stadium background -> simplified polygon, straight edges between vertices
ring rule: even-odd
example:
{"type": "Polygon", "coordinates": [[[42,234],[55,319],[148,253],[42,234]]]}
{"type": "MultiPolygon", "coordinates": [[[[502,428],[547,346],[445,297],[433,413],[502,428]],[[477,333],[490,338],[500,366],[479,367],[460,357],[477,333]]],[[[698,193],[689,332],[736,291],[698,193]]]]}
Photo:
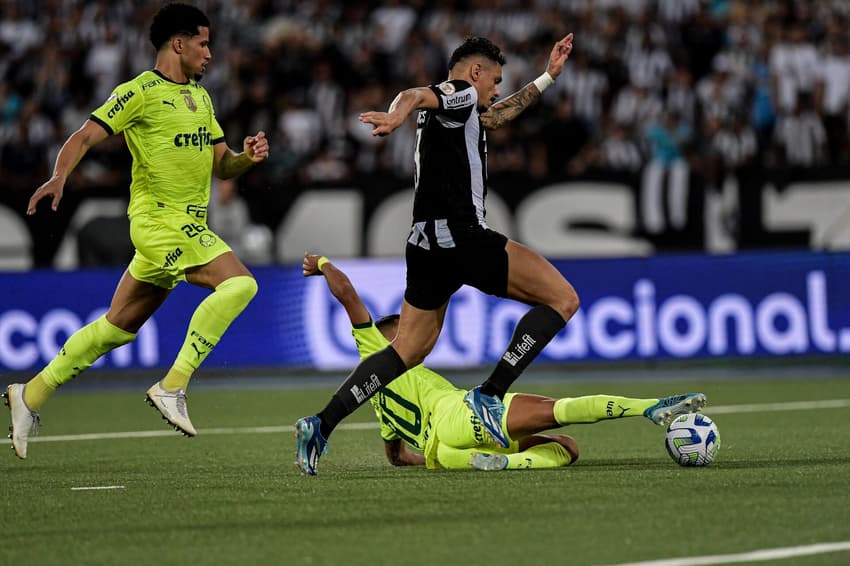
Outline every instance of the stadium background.
{"type": "MultiPolygon", "coordinates": [[[[214,181],[210,223],[256,271],[262,291],[201,370],[259,368],[339,370],[354,362],[344,317],[316,280],[303,280],[298,265],[305,249],[341,259],[377,316],[398,309],[403,278],[402,250],[410,214],[414,120],[388,138],[374,139],[356,117],[364,109],[384,109],[398,90],[443,80],[449,53],[466,34],[486,35],[501,45],[508,58],[502,92],[507,95],[541,73],[553,41],[572,30],[576,48],[562,76],[522,118],[488,136],[490,183],[488,218],[492,225],[554,259],[584,299],[580,314],[543,354],[542,362],[625,360],[785,359],[841,365],[850,345],[850,297],[845,284],[850,267],[848,110],[850,71],[847,2],[658,0],[501,2],[297,2],[259,1],[199,2],[213,21],[213,61],[203,83],[211,92],[230,145],[261,128],[269,134],[273,150],[269,162],[233,182],[214,181]]],[[[116,85],[153,64],[146,27],[159,2],[5,1],[0,4],[0,179],[0,370],[30,372],[48,361],[71,332],[103,311],[132,249],[125,215],[130,156],[119,136],[92,149],[69,180],[60,210],[24,217],[27,199],[48,176],[60,145],[116,85]]],[[[429,363],[442,367],[486,366],[495,360],[522,308],[465,291],[455,297],[446,330],[429,363]]],[[[141,332],[138,341],[104,358],[101,367],[127,369],[168,366],[201,291],[182,286],[141,332]]]]}

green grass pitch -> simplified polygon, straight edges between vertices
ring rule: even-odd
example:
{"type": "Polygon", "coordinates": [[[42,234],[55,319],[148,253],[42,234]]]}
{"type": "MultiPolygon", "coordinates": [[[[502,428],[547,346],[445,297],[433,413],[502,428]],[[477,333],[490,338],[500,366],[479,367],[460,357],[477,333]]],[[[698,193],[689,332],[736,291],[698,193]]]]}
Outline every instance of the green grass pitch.
{"type": "MultiPolygon", "coordinates": [[[[42,412],[44,441],[31,443],[28,461],[17,461],[6,442],[0,453],[0,564],[130,564],[177,565],[326,564],[330,565],[421,564],[536,564],[605,565],[673,558],[742,553],[762,549],[850,541],[850,378],[714,379],[699,381],[574,381],[540,383],[523,377],[514,389],[563,397],[599,393],[649,397],[688,391],[705,391],[710,403],[704,412],[716,421],[723,444],[717,460],[707,468],[685,469],[672,462],[663,448],[663,429],[639,418],[563,428],[579,441],[581,459],[565,469],[492,473],[434,471],[389,466],[369,407],[359,410],[333,436],[318,477],[302,478],[293,466],[292,422],[324,405],[331,389],[280,387],[237,389],[203,387],[200,377],[190,392],[190,410],[200,436],[189,440],[169,431],[143,399],[146,382],[134,390],[92,390],[73,386],[55,396],[42,412]],[[59,436],[153,430],[153,436],[81,440],[59,436]],[[843,399],[829,408],[782,405],[843,399]],[[73,489],[112,486],[116,489],[73,489]]],[[[759,564],[849,564],[849,550],[759,564]]]]}

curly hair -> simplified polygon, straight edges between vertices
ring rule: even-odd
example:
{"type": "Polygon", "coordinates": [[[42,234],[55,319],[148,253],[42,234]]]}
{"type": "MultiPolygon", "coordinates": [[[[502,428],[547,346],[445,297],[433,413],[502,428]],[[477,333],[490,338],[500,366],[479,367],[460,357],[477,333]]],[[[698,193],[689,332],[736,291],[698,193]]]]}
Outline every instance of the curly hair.
{"type": "Polygon", "coordinates": [[[181,3],[169,3],[160,8],[154,16],[151,24],[149,37],[157,52],[175,35],[186,35],[191,37],[199,34],[199,27],[210,27],[209,20],[202,10],[190,5],[181,3]]]}
{"type": "Polygon", "coordinates": [[[501,65],[505,65],[506,60],[499,47],[486,38],[475,36],[468,36],[460,46],[454,50],[449,61],[448,67],[450,71],[459,62],[468,57],[479,55],[488,59],[501,65]]]}

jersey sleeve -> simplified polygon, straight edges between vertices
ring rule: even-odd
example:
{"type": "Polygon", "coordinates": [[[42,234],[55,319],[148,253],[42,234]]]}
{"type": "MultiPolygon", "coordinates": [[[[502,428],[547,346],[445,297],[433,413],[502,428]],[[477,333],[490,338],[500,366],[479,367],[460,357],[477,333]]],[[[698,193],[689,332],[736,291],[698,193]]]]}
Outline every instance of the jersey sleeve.
{"type": "Polygon", "coordinates": [[[374,323],[371,321],[363,325],[354,326],[352,329],[352,334],[356,343],[361,360],[368,356],[387,347],[390,343],[377,328],[374,323]]]}
{"type": "Polygon", "coordinates": [[[437,95],[439,103],[439,108],[435,112],[453,120],[462,121],[466,121],[478,103],[478,97],[477,92],[474,87],[467,82],[462,80],[452,80],[428,87],[437,95]]]}
{"type": "Polygon", "coordinates": [[[219,143],[225,142],[225,138],[223,130],[217,120],[213,104],[211,98],[208,93],[204,92],[205,98],[209,101],[210,117],[210,124],[211,144],[215,145],[219,143]]]}
{"type": "Polygon", "coordinates": [[[135,123],[143,116],[144,106],[144,97],[141,86],[135,81],[128,81],[117,86],[107,100],[90,115],[90,119],[98,123],[111,135],[115,134],[127,129],[135,123]]]}

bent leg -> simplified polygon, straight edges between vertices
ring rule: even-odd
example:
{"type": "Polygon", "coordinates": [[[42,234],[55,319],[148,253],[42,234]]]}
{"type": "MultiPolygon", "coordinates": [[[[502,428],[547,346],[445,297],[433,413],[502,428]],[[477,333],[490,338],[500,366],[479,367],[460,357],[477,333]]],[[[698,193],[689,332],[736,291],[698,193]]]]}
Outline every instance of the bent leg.
{"type": "Polygon", "coordinates": [[[169,373],[163,381],[163,388],[170,391],[185,389],[191,376],[218,343],[229,326],[247,306],[256,294],[258,288],[255,279],[233,252],[226,252],[205,265],[187,269],[186,280],[194,285],[215,290],[198,305],[190,321],[185,340],[169,373]]]}
{"type": "Polygon", "coordinates": [[[541,255],[509,239],[505,247],[508,257],[508,276],[507,297],[534,306],[518,322],[513,335],[501,359],[491,375],[481,387],[481,391],[487,395],[502,398],[512,384],[562,328],[578,309],[579,303],[578,297],[573,287],[553,265],[541,255]]]}
{"type": "Polygon", "coordinates": [[[137,280],[125,271],[116,289],[107,313],[80,329],[69,337],[56,357],[38,374],[28,383],[24,393],[25,401],[31,409],[38,410],[57,387],[69,381],[88,368],[101,356],[111,350],[132,341],[135,337],[138,330],[163,302],[171,291],[137,280]]]}
{"type": "Polygon", "coordinates": [[[548,469],[566,466],[572,463],[578,456],[575,440],[561,434],[560,436],[538,436],[529,438],[537,441],[520,451],[511,453],[493,450],[483,450],[474,448],[466,449],[459,449],[444,445],[439,446],[437,452],[437,459],[442,467],[453,470],[474,468],[491,471],[507,469],[548,469]]]}

